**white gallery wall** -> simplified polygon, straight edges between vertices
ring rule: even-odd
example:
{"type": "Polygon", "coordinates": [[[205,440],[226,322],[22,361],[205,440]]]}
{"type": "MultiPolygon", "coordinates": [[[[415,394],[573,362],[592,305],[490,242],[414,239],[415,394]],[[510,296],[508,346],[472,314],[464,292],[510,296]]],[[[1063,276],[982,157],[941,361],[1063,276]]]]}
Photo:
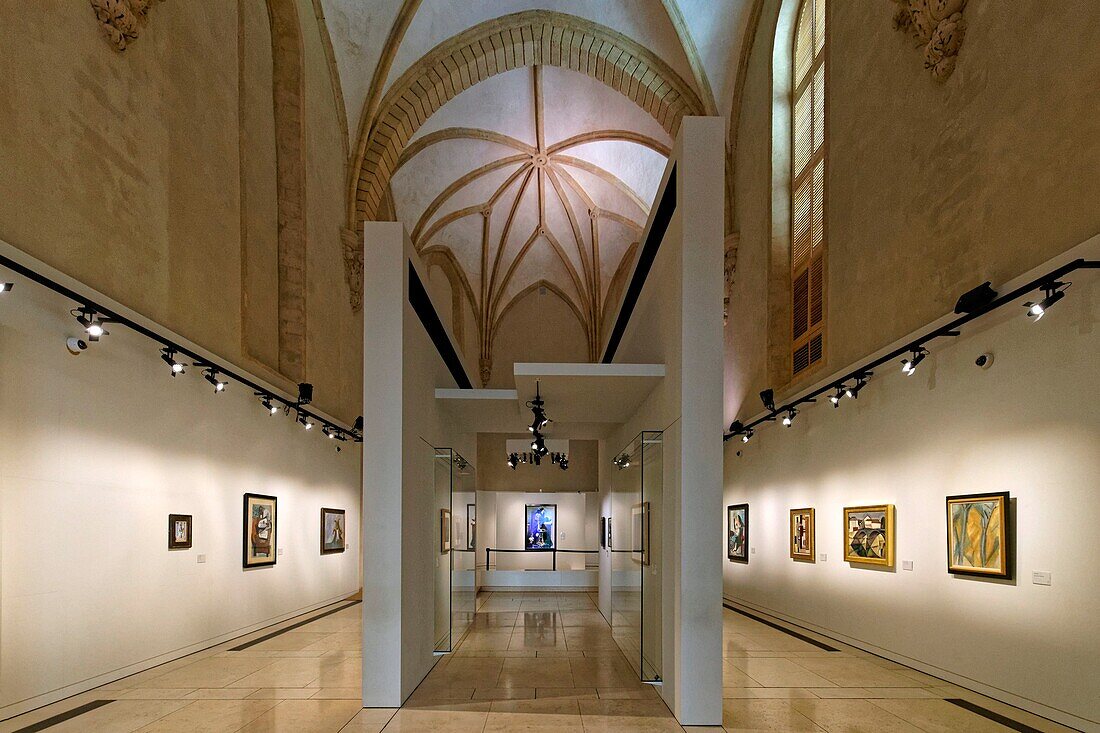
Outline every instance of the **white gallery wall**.
{"type": "Polygon", "coordinates": [[[67,353],[65,339],[82,331],[68,311],[75,304],[37,285],[14,277],[16,289],[0,297],[0,585],[0,719],[64,697],[348,596],[359,589],[358,534],[360,449],[352,443],[339,454],[318,429],[306,434],[290,417],[267,415],[250,390],[234,382],[218,396],[195,368],[173,379],[154,342],[120,326],[77,357],[67,353]],[[271,567],[243,569],[243,495],[248,492],[277,496],[277,564],[271,567]],[[320,555],[320,508],[346,509],[348,552],[320,555]],[[168,513],[193,515],[193,549],[168,550],[168,513]]]}
{"type": "Polygon", "coordinates": [[[725,452],[725,504],[750,504],[749,563],[723,563],[726,598],[786,618],[951,681],[1083,729],[1100,729],[1100,676],[1093,671],[1100,654],[1100,636],[1095,631],[1100,598],[1097,565],[1100,548],[1100,408],[1097,360],[1100,348],[1100,276],[1078,270],[1066,297],[1036,323],[1025,317],[1023,308],[1013,304],[964,328],[961,338],[934,341],[929,358],[908,378],[893,364],[880,370],[856,400],[806,406],[790,428],[764,425],[748,445],[733,439],[725,452]],[[1009,491],[1015,516],[1016,574],[1012,581],[955,577],[946,572],[946,495],[1009,491]],[[883,503],[896,505],[897,567],[892,570],[863,569],[843,562],[842,507],[883,503]],[[788,510],[815,507],[817,564],[793,562],[788,553],[788,510]],[[994,353],[993,367],[983,371],[973,363],[982,352],[994,353]],[[1032,574],[1051,573],[1050,585],[1034,585],[1032,574]]]}
{"type": "MultiPolygon", "coordinates": [[[[590,531],[589,523],[598,522],[598,515],[594,514],[599,501],[597,492],[479,492],[479,528],[491,526],[495,541],[492,548],[523,550],[525,546],[526,505],[556,504],[556,546],[561,549],[578,550],[594,550],[598,548],[597,531],[590,531]],[[480,499],[487,495],[493,495],[493,501],[485,502],[480,499]]],[[[492,554],[491,563],[498,570],[550,570],[553,564],[552,553],[516,553],[500,552],[492,554]]],[[[585,554],[558,553],[557,566],[559,570],[584,570],[586,563],[585,554]]],[[[542,469],[558,471],[557,467],[548,464],[542,469]]],[[[484,565],[484,546],[479,558],[484,565]]]]}

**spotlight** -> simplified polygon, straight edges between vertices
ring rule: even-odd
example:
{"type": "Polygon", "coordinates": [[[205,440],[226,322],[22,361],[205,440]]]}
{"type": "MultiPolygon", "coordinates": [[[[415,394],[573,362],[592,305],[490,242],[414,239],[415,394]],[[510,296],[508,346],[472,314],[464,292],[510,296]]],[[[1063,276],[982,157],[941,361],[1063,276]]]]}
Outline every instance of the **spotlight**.
{"type": "Polygon", "coordinates": [[[307,417],[303,413],[299,412],[297,416],[296,421],[306,430],[311,430],[313,427],[313,423],[309,421],[307,417]]]}
{"type": "Polygon", "coordinates": [[[1028,309],[1027,313],[1029,318],[1033,318],[1036,322],[1042,318],[1050,307],[1064,297],[1064,290],[1072,283],[1065,283],[1056,281],[1042,286],[1046,296],[1041,300],[1036,302],[1028,302],[1023,305],[1028,309]]]}
{"type": "Polygon", "coordinates": [[[510,453],[507,460],[507,464],[514,472],[519,462],[519,458],[517,453],[510,453]]]}
{"type": "Polygon", "coordinates": [[[84,328],[88,336],[88,340],[94,342],[99,340],[101,336],[110,334],[105,330],[104,325],[108,321],[100,317],[94,310],[86,306],[70,311],[84,328]]]}
{"type": "Polygon", "coordinates": [[[916,367],[922,362],[929,352],[922,345],[912,349],[912,353],[910,358],[902,360],[902,372],[909,376],[916,372],[916,367]]]}
{"type": "Polygon", "coordinates": [[[829,399],[835,409],[838,407],[841,400],[845,395],[847,388],[842,383],[836,387],[835,393],[829,397],[829,399]]]}
{"type": "Polygon", "coordinates": [[[845,388],[845,396],[852,399],[857,399],[859,391],[867,384],[867,380],[873,374],[868,372],[856,375],[856,381],[855,385],[845,388]]]}
{"type": "Polygon", "coordinates": [[[564,471],[568,470],[569,462],[567,457],[562,457],[558,463],[560,469],[564,471]]]}
{"type": "Polygon", "coordinates": [[[799,413],[794,407],[789,407],[786,415],[782,418],[782,424],[786,427],[790,427],[793,422],[794,417],[799,413]]]}
{"type": "Polygon", "coordinates": [[[167,347],[161,349],[161,359],[170,366],[172,377],[185,373],[185,364],[175,360],[175,350],[167,347]]]}
{"type": "Polygon", "coordinates": [[[274,404],[272,396],[264,393],[256,392],[256,396],[260,398],[261,405],[267,410],[270,415],[275,415],[278,411],[278,406],[274,404]]]}
{"type": "Polygon", "coordinates": [[[626,468],[631,465],[630,458],[629,454],[624,453],[614,459],[613,463],[621,470],[626,468]]]}
{"type": "Polygon", "coordinates": [[[536,466],[541,466],[542,453],[535,451],[532,455],[532,463],[536,466]]]}
{"type": "Polygon", "coordinates": [[[543,436],[539,434],[536,434],[535,439],[532,441],[531,446],[532,451],[540,458],[549,452],[545,445],[543,436]]]}
{"type": "Polygon", "coordinates": [[[742,442],[747,443],[750,441],[754,434],[753,428],[749,428],[742,436],[742,442]]]}
{"type": "Polygon", "coordinates": [[[760,398],[764,406],[769,412],[775,412],[774,391],[771,389],[766,389],[759,393],[760,398]]]}
{"type": "Polygon", "coordinates": [[[13,283],[7,282],[0,282],[0,293],[10,292],[13,287],[13,283]]]}
{"type": "Polygon", "coordinates": [[[212,366],[208,366],[203,369],[204,379],[213,385],[215,393],[220,393],[224,391],[228,383],[219,379],[219,373],[217,369],[212,366]]]}

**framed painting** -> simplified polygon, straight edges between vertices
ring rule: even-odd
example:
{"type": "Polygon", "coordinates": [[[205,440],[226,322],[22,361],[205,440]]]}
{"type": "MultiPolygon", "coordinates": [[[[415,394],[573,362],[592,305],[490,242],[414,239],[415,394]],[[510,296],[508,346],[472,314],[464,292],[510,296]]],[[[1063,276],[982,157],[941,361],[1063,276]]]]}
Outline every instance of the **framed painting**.
{"type": "Polygon", "coordinates": [[[525,527],[525,550],[548,550],[556,548],[556,504],[539,504],[535,505],[525,505],[526,522],[525,527]]]}
{"type": "Polygon", "coordinates": [[[609,516],[607,524],[607,547],[609,550],[613,550],[612,537],[612,522],[609,516]]]}
{"type": "Polygon", "coordinates": [[[450,525],[451,519],[451,513],[449,509],[443,508],[440,511],[440,554],[448,554],[451,550],[451,529],[450,525]]]}
{"type": "Polygon", "coordinates": [[[729,561],[748,563],[749,511],[748,503],[727,506],[727,554],[729,561]]]}
{"type": "Polygon", "coordinates": [[[192,548],[192,515],[170,514],[168,521],[168,549],[188,549],[192,548]]]}
{"type": "Polygon", "coordinates": [[[599,522],[599,543],[601,548],[606,548],[607,544],[606,537],[607,539],[606,530],[606,518],[601,515],[599,522]]]}
{"type": "Polygon", "coordinates": [[[893,505],[874,505],[872,506],[848,507],[843,508],[843,519],[845,530],[844,561],[853,563],[894,567],[895,558],[895,509],[893,505]]]}
{"type": "Polygon", "coordinates": [[[1010,495],[1006,492],[991,493],[950,496],[946,497],[948,553],[948,572],[954,574],[1001,578],[1011,578],[1011,562],[1009,528],[1010,495]]]}
{"type": "Polygon", "coordinates": [[[467,504],[467,549],[472,550],[476,549],[476,504],[467,504]]]}
{"type": "Polygon", "coordinates": [[[321,508],[321,554],[327,554],[343,552],[346,548],[345,537],[346,524],[345,510],[341,509],[321,508]]]}
{"type": "Polygon", "coordinates": [[[790,555],[793,560],[804,562],[815,563],[815,535],[814,512],[813,508],[790,509],[790,555]]]}
{"type": "Polygon", "coordinates": [[[277,556],[277,498],[273,496],[246,493],[244,497],[243,558],[243,567],[248,568],[275,565],[277,556]]]}
{"type": "Polygon", "coordinates": [[[643,502],[632,507],[632,552],[638,556],[636,560],[644,566],[650,565],[650,502],[643,502]]]}

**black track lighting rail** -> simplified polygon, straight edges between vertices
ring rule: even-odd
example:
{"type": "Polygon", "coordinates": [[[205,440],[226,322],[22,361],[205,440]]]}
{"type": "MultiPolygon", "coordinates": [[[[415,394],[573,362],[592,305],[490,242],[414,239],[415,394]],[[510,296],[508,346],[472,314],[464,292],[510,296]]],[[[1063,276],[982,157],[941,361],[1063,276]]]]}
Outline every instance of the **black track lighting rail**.
{"type": "Polygon", "coordinates": [[[247,387],[259,396],[263,396],[269,402],[281,404],[286,411],[295,410],[301,418],[310,418],[325,428],[325,433],[343,436],[341,440],[362,442],[362,436],[356,430],[342,426],[304,407],[298,401],[283,397],[249,378],[188,348],[64,285],[0,253],[0,264],[21,276],[61,295],[77,304],[78,308],[94,311],[103,323],[121,325],[167,348],[177,356],[185,356],[192,360],[197,368],[212,369],[214,374],[228,378],[247,387]]]}
{"type": "Polygon", "coordinates": [[[936,338],[961,335],[961,327],[1034,291],[1049,291],[1060,287],[1064,288],[1068,284],[1057,282],[1061,278],[1077,270],[1100,269],[1100,261],[1078,258],[1058,267],[1051,271],[943,325],[933,329],[882,356],[868,362],[800,397],[768,410],[762,417],[746,424],[735,421],[723,437],[724,441],[740,436],[751,438],[756,428],[763,423],[774,421],[784,414],[792,417],[790,411],[801,405],[816,402],[817,398],[832,393],[843,395],[849,381],[856,380],[860,388],[868,381],[876,369],[902,356],[924,353],[925,345],[936,338]]]}

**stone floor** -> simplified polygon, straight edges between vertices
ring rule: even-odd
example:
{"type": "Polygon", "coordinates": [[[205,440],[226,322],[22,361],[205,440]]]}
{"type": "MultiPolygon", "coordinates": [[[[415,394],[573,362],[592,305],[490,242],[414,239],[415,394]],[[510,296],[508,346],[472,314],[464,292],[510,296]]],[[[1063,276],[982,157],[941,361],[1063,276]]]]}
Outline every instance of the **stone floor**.
{"type": "MultiPolygon", "coordinates": [[[[451,655],[443,656],[401,710],[360,709],[359,605],[352,605],[265,639],[279,626],[156,668],[0,724],[0,733],[28,728],[52,731],[231,733],[237,732],[356,733],[541,731],[616,732],[682,731],[652,685],[641,683],[589,593],[482,593],[468,633],[451,655]],[[92,701],[112,701],[45,729],[35,724],[92,701]],[[232,648],[257,640],[243,650],[232,648]]],[[[830,651],[727,609],[724,613],[723,729],[727,731],[938,732],[945,731],[992,732],[1012,729],[946,700],[963,699],[1024,725],[1016,730],[1064,731],[1068,729],[894,663],[824,639],[838,651],[830,651]]]]}

